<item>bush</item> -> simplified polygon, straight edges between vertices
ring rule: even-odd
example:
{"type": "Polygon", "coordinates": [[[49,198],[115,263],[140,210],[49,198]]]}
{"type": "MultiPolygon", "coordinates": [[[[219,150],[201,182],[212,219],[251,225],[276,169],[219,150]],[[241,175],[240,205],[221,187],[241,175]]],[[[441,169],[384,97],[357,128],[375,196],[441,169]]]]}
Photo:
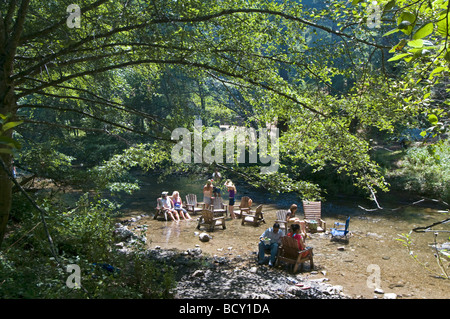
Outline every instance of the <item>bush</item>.
{"type": "Polygon", "coordinates": [[[114,212],[114,206],[107,201],[90,201],[87,195],[83,195],[74,210],[61,212],[45,201],[39,205],[48,213],[46,219],[57,250],[59,265],[50,252],[49,244],[38,215],[35,211],[30,218],[14,225],[12,232],[4,241],[4,250],[0,254],[0,298],[163,298],[169,298],[171,291],[175,284],[175,273],[173,268],[162,262],[152,260],[147,256],[145,243],[139,240],[135,241],[133,253],[127,255],[119,253],[115,248],[114,235],[114,224],[111,216],[114,212]],[[68,264],[75,264],[80,267],[82,289],[69,288],[65,283],[71,274],[65,269],[68,264]]]}
{"type": "Polygon", "coordinates": [[[400,164],[400,175],[402,178],[405,189],[427,196],[432,196],[445,201],[450,201],[450,142],[448,139],[439,144],[415,147],[410,148],[407,152],[403,160],[400,164]]]}

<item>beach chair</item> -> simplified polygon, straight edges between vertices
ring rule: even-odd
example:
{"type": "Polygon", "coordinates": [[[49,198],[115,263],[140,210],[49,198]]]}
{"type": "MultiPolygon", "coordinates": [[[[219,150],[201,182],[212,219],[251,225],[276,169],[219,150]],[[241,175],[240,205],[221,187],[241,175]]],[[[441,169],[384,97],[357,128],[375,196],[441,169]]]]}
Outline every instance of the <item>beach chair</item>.
{"type": "Polygon", "coordinates": [[[247,213],[250,211],[251,207],[251,199],[247,196],[243,196],[241,199],[240,203],[239,205],[235,205],[235,208],[238,208],[238,210],[234,211],[234,214],[238,217],[236,218],[241,218],[243,213],[247,213]]]}
{"type": "Polygon", "coordinates": [[[206,226],[208,231],[214,231],[215,227],[222,227],[222,229],[226,229],[225,220],[225,216],[215,217],[212,211],[205,209],[203,209],[201,214],[202,214],[198,221],[197,229],[200,229],[202,226],[206,226]]]}
{"type": "Polygon", "coordinates": [[[223,215],[227,216],[228,214],[228,205],[223,203],[222,198],[220,197],[214,197],[211,204],[210,209],[214,214],[216,216],[223,216],[223,215]]]}
{"type": "Polygon", "coordinates": [[[250,210],[248,213],[242,213],[242,220],[241,225],[243,225],[246,223],[250,223],[255,227],[259,226],[262,222],[266,223],[264,218],[264,214],[262,211],[263,205],[259,205],[256,209],[255,211],[250,210]]]}
{"type": "Polygon", "coordinates": [[[197,201],[197,195],[193,194],[189,194],[187,195],[186,196],[186,210],[190,213],[194,214],[194,215],[201,212],[204,208],[204,203],[198,202],[197,201]]]}
{"type": "Polygon", "coordinates": [[[318,232],[326,232],[326,222],[321,219],[321,201],[303,201],[304,220],[305,220],[307,231],[311,233],[318,232]]]}
{"type": "Polygon", "coordinates": [[[300,251],[297,240],[291,237],[285,236],[281,238],[281,245],[278,250],[277,260],[275,266],[279,266],[281,262],[282,263],[286,263],[289,265],[293,265],[293,269],[292,272],[295,273],[297,272],[299,265],[301,270],[303,269],[303,264],[306,260],[310,262],[310,270],[314,270],[313,255],[313,247],[308,247],[300,251]]]}
{"type": "Polygon", "coordinates": [[[288,227],[287,216],[290,212],[289,210],[278,210],[276,213],[276,218],[275,222],[279,224],[282,231],[283,229],[286,235],[287,233],[288,227]]]}
{"type": "Polygon", "coordinates": [[[349,231],[349,227],[350,217],[348,217],[345,223],[335,222],[334,224],[335,228],[330,228],[332,239],[339,240],[348,240],[349,231]]]}

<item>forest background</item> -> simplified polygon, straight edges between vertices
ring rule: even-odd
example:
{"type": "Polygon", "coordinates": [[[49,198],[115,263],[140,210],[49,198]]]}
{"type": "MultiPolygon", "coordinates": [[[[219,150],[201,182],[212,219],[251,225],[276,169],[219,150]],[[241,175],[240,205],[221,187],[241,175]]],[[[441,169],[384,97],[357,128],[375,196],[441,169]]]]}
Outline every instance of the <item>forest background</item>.
{"type": "Polygon", "coordinates": [[[49,298],[54,297],[168,297],[174,283],[173,270],[166,264],[161,272],[137,255],[133,257],[133,272],[115,277],[92,277],[77,293],[59,284],[67,275],[61,265],[75,263],[91,265],[93,261],[114,261],[118,265],[128,265],[130,261],[111,253],[113,223],[119,212],[120,203],[107,198],[106,194],[131,193],[140,186],[132,171],[137,169],[159,174],[161,179],[177,174],[203,175],[216,165],[173,164],[171,132],[179,127],[191,130],[195,119],[201,119],[206,127],[233,125],[257,128],[272,124],[279,128],[279,170],[271,174],[260,174],[260,164],[222,163],[218,166],[231,178],[237,177],[255,187],[278,193],[296,193],[303,199],[324,199],[334,194],[370,197],[379,207],[378,195],[399,190],[444,201],[450,201],[450,151],[448,137],[449,10],[449,1],[429,1],[383,0],[373,3],[362,1],[272,1],[268,0],[236,1],[197,1],[79,0],[73,8],[73,1],[0,0],[0,35],[0,165],[0,289],[2,297],[49,298]],[[75,205],[58,200],[58,190],[81,190],[83,194],[75,205]],[[46,181],[54,186],[52,193],[35,191],[46,186],[46,181]],[[38,189],[25,189],[31,180],[39,180],[38,189]],[[20,174],[17,180],[12,178],[13,166],[20,174]]]}

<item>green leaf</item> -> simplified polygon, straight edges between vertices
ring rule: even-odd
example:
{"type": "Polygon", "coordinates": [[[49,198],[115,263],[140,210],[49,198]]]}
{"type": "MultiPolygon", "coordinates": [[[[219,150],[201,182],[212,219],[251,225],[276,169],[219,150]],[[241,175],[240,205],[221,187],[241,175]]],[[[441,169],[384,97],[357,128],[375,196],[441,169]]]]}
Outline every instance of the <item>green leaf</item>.
{"type": "Polygon", "coordinates": [[[19,121],[15,122],[9,122],[3,125],[1,129],[4,132],[19,125],[23,123],[23,121],[19,121]]]}
{"type": "Polygon", "coordinates": [[[400,31],[397,27],[396,29],[391,30],[384,34],[383,33],[383,37],[386,36],[388,36],[389,35],[397,32],[400,31]]]}
{"type": "Polygon", "coordinates": [[[428,117],[429,122],[433,125],[436,125],[438,121],[438,119],[436,115],[432,114],[431,113],[428,117]]]}
{"type": "Polygon", "coordinates": [[[419,48],[423,47],[423,40],[419,39],[414,40],[408,41],[407,45],[414,48],[419,48]]]}
{"type": "Polygon", "coordinates": [[[415,24],[416,19],[415,15],[409,12],[405,11],[406,12],[402,12],[402,13],[397,20],[398,25],[398,29],[407,35],[411,34],[415,24]]]}
{"type": "Polygon", "coordinates": [[[400,54],[393,57],[388,60],[388,62],[395,61],[399,60],[405,57],[411,55],[408,53],[403,53],[405,54],[400,54]]]}
{"type": "Polygon", "coordinates": [[[388,11],[392,9],[395,5],[395,0],[392,0],[386,4],[383,10],[383,15],[388,11]]]}
{"type": "Polygon", "coordinates": [[[365,0],[352,0],[352,5],[356,5],[361,2],[365,0]]]}
{"type": "Polygon", "coordinates": [[[414,40],[421,39],[427,36],[433,32],[433,23],[429,22],[431,23],[426,24],[421,27],[414,33],[413,38],[414,40]]]}
{"type": "Polygon", "coordinates": [[[439,73],[440,73],[446,69],[443,67],[438,67],[436,68],[430,73],[430,77],[432,77],[434,74],[439,73]]]}
{"type": "Polygon", "coordinates": [[[450,34],[449,33],[448,27],[450,24],[450,17],[445,13],[439,17],[439,21],[436,23],[437,27],[437,33],[445,37],[450,34]]]}
{"type": "Polygon", "coordinates": [[[21,144],[15,140],[11,138],[4,136],[0,136],[0,144],[5,144],[14,147],[18,149],[21,148],[21,144]]]}
{"type": "Polygon", "coordinates": [[[0,153],[7,154],[13,155],[11,154],[13,154],[12,150],[4,148],[0,148],[0,153]]]}
{"type": "Polygon", "coordinates": [[[450,51],[447,51],[445,55],[444,54],[444,59],[448,62],[450,62],[450,51]]]}

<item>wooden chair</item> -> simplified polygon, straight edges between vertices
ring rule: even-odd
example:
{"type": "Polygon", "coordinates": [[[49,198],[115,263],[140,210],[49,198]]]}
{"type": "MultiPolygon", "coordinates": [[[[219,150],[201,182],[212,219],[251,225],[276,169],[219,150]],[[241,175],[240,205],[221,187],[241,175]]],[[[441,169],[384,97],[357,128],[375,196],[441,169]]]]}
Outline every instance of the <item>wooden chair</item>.
{"type": "Polygon", "coordinates": [[[285,236],[281,238],[281,245],[278,250],[277,260],[275,265],[278,266],[281,262],[286,263],[293,266],[293,273],[297,272],[299,265],[301,266],[301,269],[303,269],[303,264],[306,260],[310,262],[310,268],[312,271],[314,267],[313,258],[313,248],[308,246],[305,250],[300,250],[298,244],[297,240],[291,237],[285,236]]]}
{"type": "Polygon", "coordinates": [[[197,196],[194,194],[189,194],[187,195],[186,196],[186,210],[190,213],[194,214],[194,215],[201,212],[204,208],[204,203],[198,202],[197,201],[197,196]]]}
{"type": "Polygon", "coordinates": [[[221,216],[225,215],[226,217],[228,214],[228,205],[223,203],[222,198],[220,197],[214,197],[212,201],[212,203],[210,207],[210,210],[213,211],[214,215],[221,216]]]}
{"type": "Polygon", "coordinates": [[[252,203],[251,199],[247,196],[243,196],[241,199],[240,203],[239,205],[235,205],[235,208],[238,208],[238,210],[234,211],[234,214],[238,217],[236,218],[241,218],[243,213],[247,213],[250,211],[251,207],[251,203],[252,203]]]}
{"type": "Polygon", "coordinates": [[[222,229],[226,229],[225,221],[225,217],[224,216],[218,217],[214,217],[214,215],[212,211],[205,209],[203,210],[202,211],[202,215],[199,219],[198,222],[197,229],[200,229],[201,226],[206,226],[209,231],[214,231],[215,227],[220,227],[221,225],[222,229]]]}
{"type": "Polygon", "coordinates": [[[307,228],[308,232],[325,232],[326,230],[326,223],[325,221],[321,219],[321,202],[319,201],[303,201],[304,218],[307,228]],[[317,229],[313,229],[312,227],[308,225],[309,221],[313,221],[317,222],[317,229]]]}
{"type": "Polygon", "coordinates": [[[266,223],[263,215],[262,209],[263,205],[259,205],[256,209],[255,211],[250,210],[249,213],[242,213],[242,220],[241,225],[243,225],[247,222],[252,224],[254,227],[259,226],[261,222],[262,222],[266,223]]]}
{"type": "Polygon", "coordinates": [[[282,231],[283,229],[286,235],[287,233],[288,227],[287,216],[290,212],[289,210],[278,210],[276,213],[276,218],[275,222],[279,224],[282,231]]]}

